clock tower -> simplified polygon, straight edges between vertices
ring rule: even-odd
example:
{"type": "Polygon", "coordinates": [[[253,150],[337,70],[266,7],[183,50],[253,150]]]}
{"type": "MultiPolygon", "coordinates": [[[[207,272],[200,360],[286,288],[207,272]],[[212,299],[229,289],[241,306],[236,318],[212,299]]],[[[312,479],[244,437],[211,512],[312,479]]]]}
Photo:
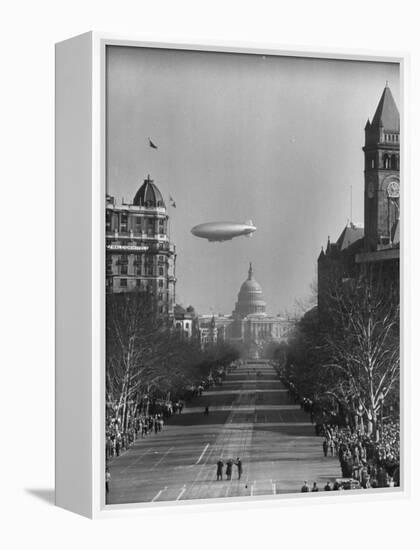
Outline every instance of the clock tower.
{"type": "Polygon", "coordinates": [[[375,250],[392,244],[393,234],[399,218],[400,176],[400,132],[399,113],[390,89],[387,84],[384,90],[372,121],[368,120],[365,129],[365,144],[363,148],[365,156],[365,207],[364,220],[366,249],[375,250]]]}

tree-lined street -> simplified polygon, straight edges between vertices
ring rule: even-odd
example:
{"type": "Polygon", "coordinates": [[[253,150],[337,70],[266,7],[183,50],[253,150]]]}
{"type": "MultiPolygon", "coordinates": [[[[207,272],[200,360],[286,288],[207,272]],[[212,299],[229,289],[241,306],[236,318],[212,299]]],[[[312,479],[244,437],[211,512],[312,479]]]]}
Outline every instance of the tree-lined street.
{"type": "Polygon", "coordinates": [[[110,462],[111,483],[107,502],[111,504],[135,502],[163,501],[265,495],[298,492],[304,480],[316,481],[321,488],[327,481],[340,477],[339,463],[333,457],[323,458],[320,438],[316,437],[309,416],[291,399],[269,362],[248,362],[229,373],[221,386],[216,386],[189,402],[181,414],[173,415],[163,431],[138,440],[124,453],[110,462]],[[225,480],[226,461],[241,458],[243,466],[242,480],[238,480],[237,468],[234,464],[232,480],[225,480]],[[224,463],[223,481],[216,481],[216,463],[221,457],[224,463]],[[209,409],[208,416],[203,413],[207,405],[209,409]]]}

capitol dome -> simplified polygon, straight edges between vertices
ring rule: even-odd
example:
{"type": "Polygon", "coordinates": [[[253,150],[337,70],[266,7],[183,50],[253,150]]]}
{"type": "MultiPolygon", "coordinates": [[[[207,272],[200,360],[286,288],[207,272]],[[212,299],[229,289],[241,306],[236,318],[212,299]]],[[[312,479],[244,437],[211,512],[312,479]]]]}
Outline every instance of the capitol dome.
{"type": "Polygon", "coordinates": [[[266,308],[266,304],[260,284],[254,279],[253,274],[252,264],[250,263],[247,280],[242,284],[238,295],[238,300],[235,307],[234,315],[238,317],[243,318],[251,314],[265,314],[266,308]]]}
{"type": "Polygon", "coordinates": [[[161,193],[158,188],[150,178],[149,174],[144,182],[137,192],[134,198],[133,205],[145,207],[154,208],[158,207],[165,208],[165,204],[161,193]]]}

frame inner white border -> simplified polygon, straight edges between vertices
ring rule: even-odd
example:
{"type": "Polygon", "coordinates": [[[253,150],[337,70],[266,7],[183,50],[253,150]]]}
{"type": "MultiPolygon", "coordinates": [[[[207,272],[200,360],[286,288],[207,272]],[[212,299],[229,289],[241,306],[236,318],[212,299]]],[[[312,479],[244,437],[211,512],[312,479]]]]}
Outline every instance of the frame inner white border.
{"type": "Polygon", "coordinates": [[[400,78],[401,160],[400,177],[404,184],[402,188],[402,247],[400,251],[401,355],[400,394],[400,408],[401,426],[400,430],[402,475],[400,488],[376,490],[371,492],[361,491],[346,492],[335,495],[303,495],[306,504],[321,503],[324,496],[328,497],[328,504],[335,504],[344,498],[346,502],[357,502],[410,497],[409,482],[411,475],[409,459],[408,436],[410,427],[409,388],[410,374],[406,351],[409,347],[409,251],[410,239],[407,229],[409,225],[410,184],[408,171],[409,149],[407,138],[410,130],[407,117],[408,93],[407,86],[409,58],[407,53],[380,53],[372,51],[358,51],[323,49],[310,50],[306,47],[287,47],[270,44],[216,43],[199,44],[169,43],[154,41],[142,41],[137,38],[119,37],[112,34],[92,33],[93,66],[92,131],[92,316],[92,497],[93,518],[125,515],[139,511],[156,514],[164,507],[176,508],[180,512],[185,512],[185,506],[193,506],[199,509],[210,504],[215,505],[257,506],[302,505],[300,492],[283,495],[252,497],[236,497],[176,502],[148,503],[135,503],[112,505],[105,504],[105,341],[105,204],[106,180],[106,46],[116,46],[227,53],[264,55],[375,62],[397,63],[400,67],[400,78]]]}

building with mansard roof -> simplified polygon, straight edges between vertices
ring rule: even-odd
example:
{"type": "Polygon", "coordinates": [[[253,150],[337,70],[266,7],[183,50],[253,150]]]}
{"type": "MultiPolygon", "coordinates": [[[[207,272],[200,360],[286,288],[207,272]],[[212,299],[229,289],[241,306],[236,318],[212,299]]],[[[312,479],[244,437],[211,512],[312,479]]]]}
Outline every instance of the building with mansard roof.
{"type": "Polygon", "coordinates": [[[132,203],[117,204],[115,197],[107,196],[106,209],[106,292],[117,293],[135,291],[142,291],[150,293],[155,299],[157,312],[162,315],[173,317],[176,279],[175,275],[176,257],[175,245],[170,241],[169,228],[169,218],[164,200],[160,191],[148,175],[135,195],[132,203]]]}

